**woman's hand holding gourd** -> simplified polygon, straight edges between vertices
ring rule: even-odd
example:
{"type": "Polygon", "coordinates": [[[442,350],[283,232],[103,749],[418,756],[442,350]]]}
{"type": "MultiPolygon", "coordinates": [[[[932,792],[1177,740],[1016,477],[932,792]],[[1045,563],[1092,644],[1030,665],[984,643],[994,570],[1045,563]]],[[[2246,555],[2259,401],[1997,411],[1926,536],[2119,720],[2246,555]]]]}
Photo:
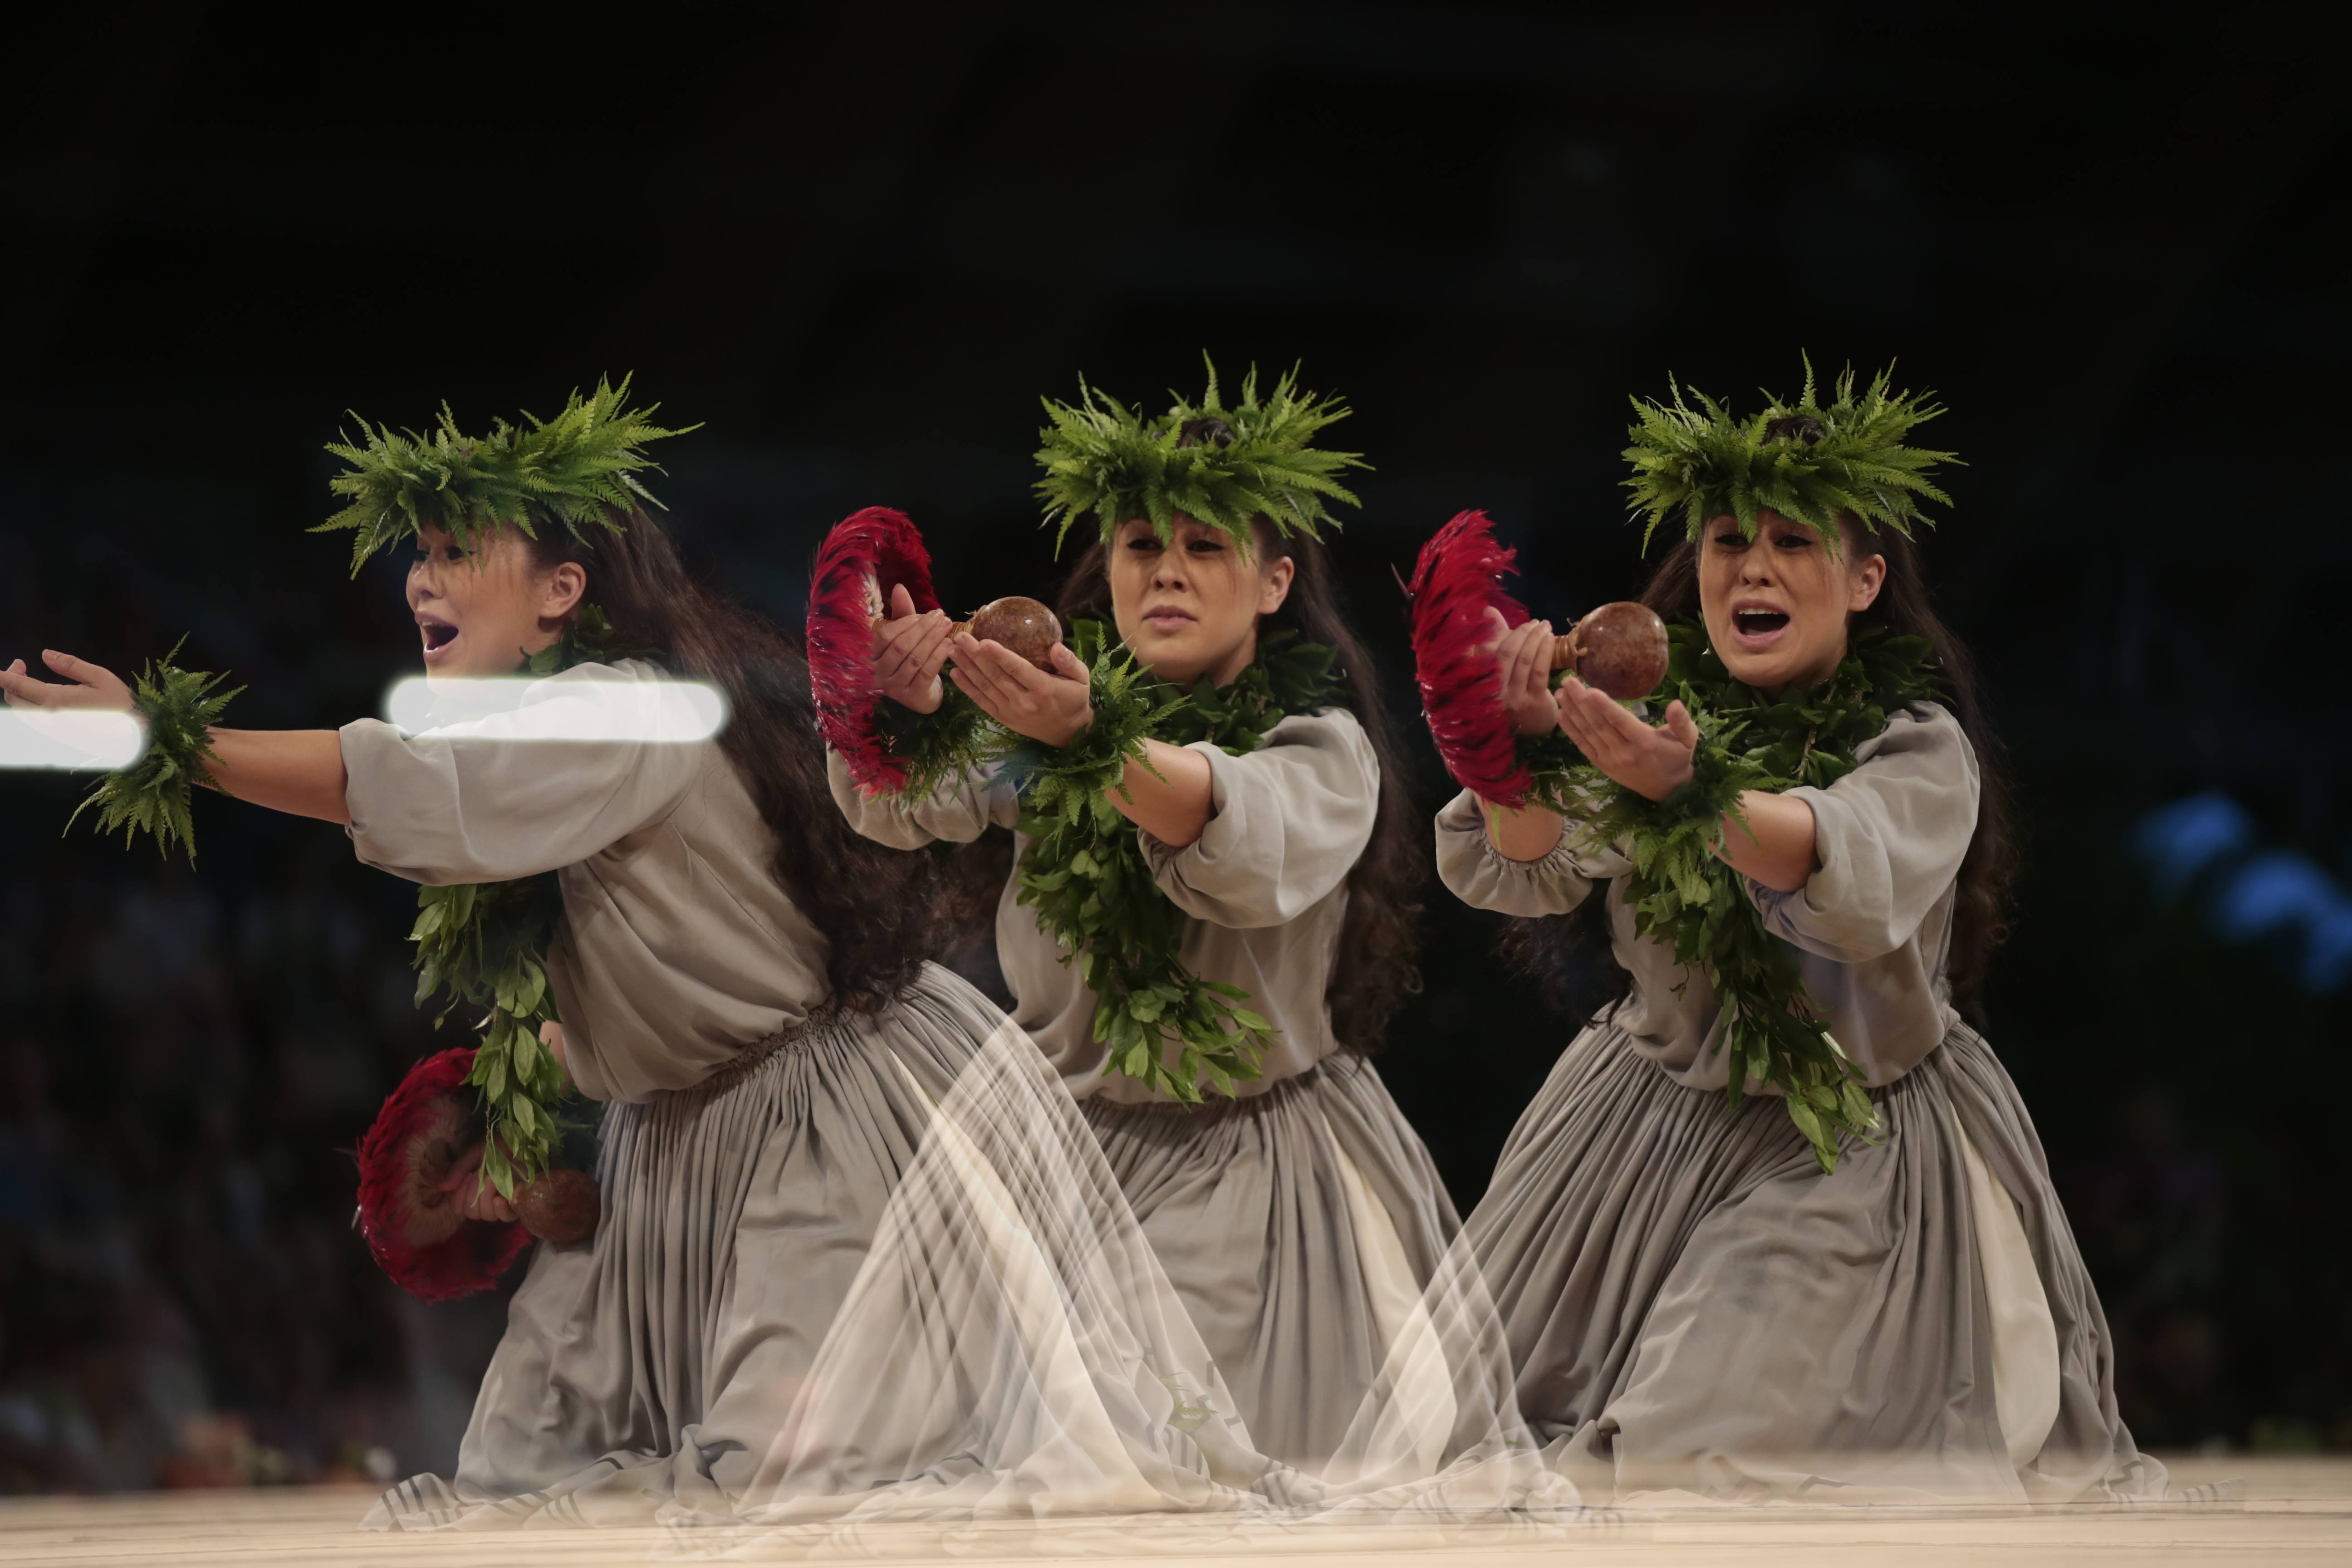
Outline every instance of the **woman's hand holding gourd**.
{"type": "Polygon", "coordinates": [[[484,1153],[484,1144],[477,1142],[453,1163],[450,1170],[437,1184],[440,1190],[450,1194],[455,1207],[466,1219],[501,1224],[513,1224],[518,1216],[510,1201],[499,1195],[496,1189],[479,1177],[479,1168],[484,1153]]]}
{"type": "Polygon", "coordinates": [[[876,689],[884,696],[918,714],[936,712],[944,697],[940,670],[948,657],[951,623],[944,612],[936,610],[917,614],[906,586],[898,584],[891,591],[888,619],[877,630],[873,656],[876,689]]]}
{"type": "Polygon", "coordinates": [[[1533,619],[1510,628],[1500,612],[1490,607],[1486,611],[1497,664],[1501,699],[1516,731],[1525,735],[1542,735],[1556,727],[1567,733],[1585,757],[1617,783],[1654,801],[1665,798],[1691,778],[1697,728],[1679,700],[1669,704],[1662,725],[1649,726],[1612,699],[1570,675],[1555,692],[1549,685],[1556,638],[1549,622],[1533,619]]]}
{"type": "Polygon", "coordinates": [[[1559,722],[1549,682],[1556,637],[1549,621],[1530,620],[1510,628],[1499,610],[1490,607],[1486,612],[1500,677],[1500,696],[1517,733],[1536,737],[1549,732],[1559,722]]]}

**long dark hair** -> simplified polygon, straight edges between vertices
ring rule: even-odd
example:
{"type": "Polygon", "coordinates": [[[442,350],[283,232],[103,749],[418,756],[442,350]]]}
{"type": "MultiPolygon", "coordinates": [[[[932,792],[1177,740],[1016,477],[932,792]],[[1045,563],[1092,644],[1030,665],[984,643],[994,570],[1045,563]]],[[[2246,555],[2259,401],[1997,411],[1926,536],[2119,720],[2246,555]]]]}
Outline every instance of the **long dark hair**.
{"type": "MultiPolygon", "coordinates": [[[[1853,627],[1882,626],[1894,633],[1924,637],[1941,664],[1948,705],[1976,754],[1980,780],[1977,822],[1958,874],[1946,973],[1957,1005],[1973,1011],[1992,952],[2007,939],[2008,894],[2017,868],[2017,843],[2003,752],[1984,715],[1973,657],[1935,612],[1917,545],[1903,534],[1873,532],[1864,539],[1849,529],[1847,548],[1882,556],[1885,576],[1873,605],[1851,617],[1853,627]]],[[[1507,954],[1561,1001],[1575,963],[1570,952],[1598,931],[1606,944],[1605,911],[1601,899],[1571,915],[1512,922],[1504,938],[1507,954]]],[[[1668,622],[1699,616],[1698,542],[1685,539],[1662,558],[1640,598],[1668,622]]],[[[1622,994],[1624,972],[1617,970],[1618,994],[1622,994]]]]}
{"type": "MultiPolygon", "coordinates": [[[[1290,558],[1294,578],[1282,607],[1261,620],[1261,626],[1294,628],[1303,639],[1333,647],[1347,681],[1349,705],[1364,730],[1380,770],[1379,799],[1371,838],[1348,878],[1349,898],[1339,940],[1339,958],[1326,992],[1335,1036],[1344,1047],[1362,1053],[1376,1050],[1403,997],[1419,991],[1417,917],[1426,874],[1426,850],[1372,657],[1349,625],[1324,545],[1304,535],[1284,541],[1262,525],[1255,531],[1261,559],[1290,558]]],[[[1097,541],[1080,556],[1064,584],[1055,607],[1065,619],[1112,620],[1106,546],[1097,541]]]]}
{"type": "Polygon", "coordinates": [[[614,531],[593,528],[584,542],[560,526],[540,525],[537,539],[525,538],[534,565],[544,571],[564,562],[579,564],[589,577],[583,602],[601,607],[623,646],[660,649],[672,674],[711,682],[726,692],[732,714],[719,742],[777,841],[772,869],[779,884],[829,942],[826,967],[834,995],[847,1005],[875,1009],[912,980],[930,948],[926,858],[893,852],[853,831],[831,799],[803,645],[794,634],[706,587],[689,575],[667,531],[639,508],[614,531]]]}

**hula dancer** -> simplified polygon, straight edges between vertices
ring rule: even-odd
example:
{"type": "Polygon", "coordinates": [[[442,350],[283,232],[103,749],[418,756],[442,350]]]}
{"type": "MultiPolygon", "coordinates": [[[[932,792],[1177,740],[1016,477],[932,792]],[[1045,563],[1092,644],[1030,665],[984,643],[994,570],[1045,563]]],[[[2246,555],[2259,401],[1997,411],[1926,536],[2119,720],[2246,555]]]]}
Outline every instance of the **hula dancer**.
{"type": "Polygon", "coordinates": [[[324,526],[358,530],[353,569],[377,550],[414,544],[406,591],[429,679],[528,676],[506,700],[407,732],[369,719],[333,731],[267,732],[220,728],[225,699],[205,678],[164,667],[132,689],[104,669],[58,654],[47,661],[69,686],[0,673],[12,704],[141,708],[153,733],[148,755],[94,796],[103,825],[184,838],[191,783],[346,827],[361,859],[424,886],[417,933],[425,993],[446,992],[481,1040],[420,1065],[362,1145],[362,1227],[386,1268],[427,1300],[484,1287],[525,1244],[515,1220],[555,1150],[569,1083],[604,1107],[597,1183],[581,1233],[538,1247],[481,1390],[453,1480],[425,1475],[394,1488],[371,1518],[377,1527],[670,1521],[800,1524],[910,1508],[928,1517],[1195,1506],[1215,1494],[1191,1432],[1226,1400],[1197,1343],[1159,1331],[1181,1315],[1120,1258],[1145,1256],[1097,1146],[1049,1071],[977,992],[926,962],[922,866],[853,835],[828,801],[803,654],[788,636],[695,583],[647,508],[646,445],[672,435],[626,405],[626,384],[482,436],[364,428],[334,487],[351,504],[324,526]],[[717,689],[731,713],[716,738],[653,738],[682,679],[717,689]]]}
{"type": "Polygon", "coordinates": [[[1323,542],[1356,455],[1317,448],[1315,437],[1348,410],[1282,379],[1263,395],[1254,374],[1227,405],[1212,372],[1207,395],[1148,418],[1087,388],[1077,405],[1049,404],[1038,490],[1062,530],[1092,533],[1060,596],[1072,645],[977,639],[886,569],[874,577],[888,613],[838,687],[879,689],[882,710],[835,732],[834,798],[861,833],[908,848],[1013,828],[1019,860],[997,906],[997,951],[1024,1026],[1084,1108],[1161,1264],[1231,1386],[1255,1450],[1311,1473],[1327,1467],[1459,1226],[1426,1152],[1367,1059],[1411,979],[1419,857],[1371,660],[1340,612],[1323,542]]]}
{"type": "MultiPolygon", "coordinates": [[[[1516,1128],[1468,1229],[1507,1326],[1524,1414],[1590,1497],[1655,1484],[1730,1492],[1831,1487],[2048,1500],[2160,1493],[2164,1470],[2137,1452],[2116,1411],[2106,1326],[2016,1088],[1962,1012],[1998,939],[2013,847],[1967,651],[1932,612],[1915,534],[1942,454],[1909,445],[1937,405],[1845,374],[1822,397],[1808,370],[1803,395],[1743,420],[1704,396],[1636,405],[1630,485],[1636,512],[1683,531],[1643,595],[1672,626],[1672,658],[1655,725],[1572,676],[1552,684],[1552,631],[1500,597],[1464,602],[1489,704],[1498,699],[1522,740],[1498,767],[1440,728],[1465,791],[1436,818],[1440,874],[1465,902],[1529,920],[1517,933],[1537,954],[1570,938],[1570,911],[1598,908],[1627,987],[1573,1039],[1516,1128]]],[[[1459,650],[1423,647],[1424,680],[1459,650]]],[[[1509,559],[1489,551],[1486,584],[1509,559]]]]}

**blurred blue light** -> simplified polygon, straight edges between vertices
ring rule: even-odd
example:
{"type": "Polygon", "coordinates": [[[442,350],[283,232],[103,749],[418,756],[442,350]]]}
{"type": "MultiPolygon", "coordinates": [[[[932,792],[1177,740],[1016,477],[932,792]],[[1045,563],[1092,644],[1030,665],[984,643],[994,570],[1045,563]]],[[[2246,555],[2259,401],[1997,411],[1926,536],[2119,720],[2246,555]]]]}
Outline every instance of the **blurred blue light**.
{"type": "Polygon", "coordinates": [[[2327,993],[2352,982],[2352,901],[2345,901],[2306,930],[2304,976],[2306,988],[2315,993],[2327,993]]]}
{"type": "Polygon", "coordinates": [[[2201,793],[2149,812],[2140,819],[2134,831],[2134,847],[2162,892],[2176,897],[2196,883],[2208,890],[2210,926],[2221,939],[2238,942],[2285,939],[2296,948],[2303,987],[2317,994],[2352,984],[2352,894],[2324,867],[2301,853],[2285,850],[2256,851],[2255,827],[2248,811],[2217,789],[2201,793]]]}
{"type": "Polygon", "coordinates": [[[2177,894],[2200,871],[2251,847],[2254,828],[2249,814],[2225,793],[2211,789],[2148,813],[2138,824],[2135,844],[2141,858],[2151,865],[2160,888],[2177,894]]]}
{"type": "Polygon", "coordinates": [[[2273,851],[2254,858],[2234,872],[2221,887],[2215,902],[2214,923],[2221,935],[2244,942],[2292,926],[2311,928],[2344,905],[2344,899],[2326,871],[2305,857],[2289,851],[2273,851]]]}

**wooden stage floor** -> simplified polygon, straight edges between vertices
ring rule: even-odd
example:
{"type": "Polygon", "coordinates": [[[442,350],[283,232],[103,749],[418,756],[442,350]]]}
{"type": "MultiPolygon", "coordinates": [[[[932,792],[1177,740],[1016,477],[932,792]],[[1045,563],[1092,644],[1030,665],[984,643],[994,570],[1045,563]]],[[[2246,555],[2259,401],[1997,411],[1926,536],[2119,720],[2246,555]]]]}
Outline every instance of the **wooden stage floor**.
{"type": "MultiPolygon", "coordinates": [[[[1116,1529],[993,1528],[966,1534],[950,1547],[876,1535],[850,1554],[897,1562],[1000,1563],[1079,1559],[1092,1563],[1303,1560],[1325,1568],[1373,1564],[1437,1568],[1708,1564],[1730,1568],[1941,1568],[1947,1564],[2352,1564],[2352,1459],[2170,1459],[2179,1485],[2234,1479],[2244,1483],[2243,1502],[2193,1509],[2021,1509],[1817,1507],[1789,1505],[1606,1510],[1569,1529],[1528,1533],[1466,1531],[1426,1540],[1409,1531],[1312,1529],[1260,1539],[1164,1532],[1127,1542],[1116,1529]]],[[[364,1568],[496,1568],[710,1560],[708,1552],[656,1531],[597,1532],[564,1530],[416,1537],[361,1534],[352,1527],[373,1498],[359,1489],[288,1489],[99,1498],[43,1498],[0,1500],[0,1563],[178,1564],[257,1568],[353,1564],[364,1568]]],[[[753,1546],[751,1560],[788,1560],[800,1554],[753,1546]]]]}

